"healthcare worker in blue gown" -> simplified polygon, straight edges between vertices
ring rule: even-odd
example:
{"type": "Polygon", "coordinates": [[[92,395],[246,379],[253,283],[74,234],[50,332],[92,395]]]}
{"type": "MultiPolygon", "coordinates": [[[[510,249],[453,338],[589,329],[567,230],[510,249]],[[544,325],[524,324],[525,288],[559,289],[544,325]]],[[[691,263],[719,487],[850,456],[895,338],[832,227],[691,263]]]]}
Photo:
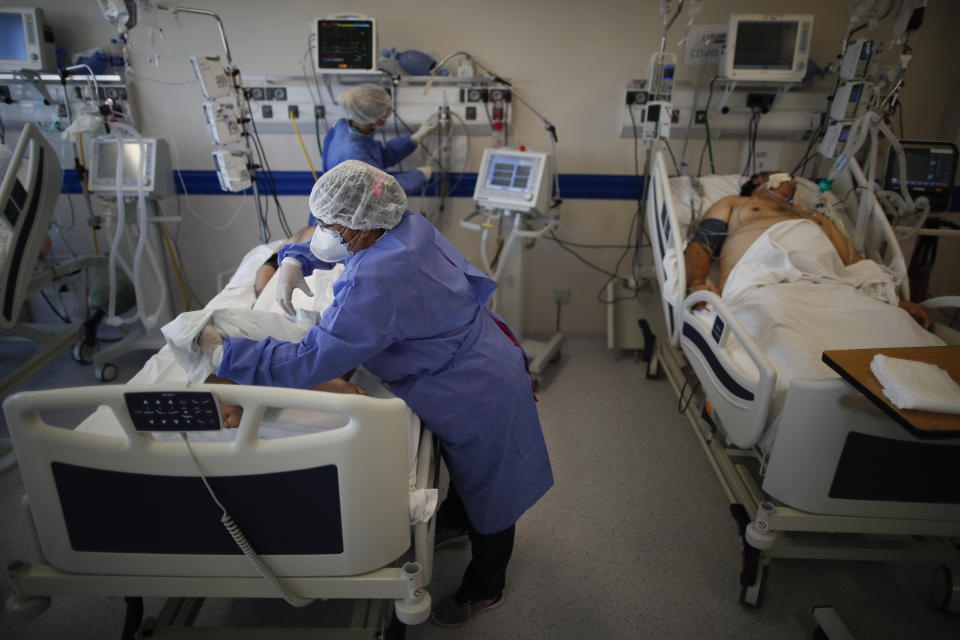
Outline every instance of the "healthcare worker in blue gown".
{"type": "Polygon", "coordinates": [[[241,384],[308,388],[346,373],[361,364],[378,376],[420,416],[426,426],[441,440],[443,457],[450,473],[452,488],[438,516],[438,526],[456,527],[457,508],[461,507],[473,554],[457,592],[434,607],[434,622],[452,627],[502,603],[506,569],[513,547],[516,520],[553,486],[552,473],[524,355],[512,333],[485,305],[497,284],[475,268],[427,219],[406,209],[406,195],[391,175],[353,159],[327,171],[314,185],[308,204],[319,225],[309,243],[282,247],[277,298],[283,308],[292,314],[291,295],[298,288],[312,296],[303,275],[342,262],[346,268],[333,285],[334,301],[300,343],[291,343],[271,338],[261,341],[220,336],[210,326],[203,330],[199,344],[218,367],[217,375],[241,384]]]}
{"type": "MultiPolygon", "coordinates": [[[[416,150],[421,140],[436,129],[436,121],[427,121],[413,135],[396,137],[384,144],[374,138],[376,128],[383,127],[391,110],[392,102],[390,94],[380,86],[365,82],[341,94],[338,102],[347,114],[347,118],[341,118],[326,134],[323,144],[322,167],[324,172],[347,160],[359,160],[385,171],[409,156],[416,150]]],[[[422,166],[415,169],[392,174],[405,192],[412,195],[420,190],[433,171],[429,166],[422,166]]]]}

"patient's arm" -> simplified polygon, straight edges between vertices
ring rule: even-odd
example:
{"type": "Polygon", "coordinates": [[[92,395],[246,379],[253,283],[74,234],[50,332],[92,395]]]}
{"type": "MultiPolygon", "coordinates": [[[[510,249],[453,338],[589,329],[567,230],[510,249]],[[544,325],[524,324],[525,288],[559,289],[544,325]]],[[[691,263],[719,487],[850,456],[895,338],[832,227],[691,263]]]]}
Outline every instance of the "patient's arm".
{"type": "MultiPolygon", "coordinates": [[[[258,298],[268,282],[271,279],[278,268],[278,254],[274,253],[258,270],[255,277],[254,288],[255,296],[258,298]]],[[[316,227],[314,226],[307,226],[299,231],[286,241],[286,244],[298,244],[306,241],[311,238],[316,227]]]]}
{"type": "MultiPolygon", "coordinates": [[[[720,293],[719,289],[713,285],[707,284],[706,280],[713,260],[718,252],[714,252],[699,242],[691,241],[684,253],[684,260],[688,289],[693,291],[706,289],[718,294],[720,293]]],[[[705,220],[715,219],[729,225],[734,205],[741,199],[735,196],[729,196],[721,199],[714,203],[706,213],[700,223],[702,225],[705,220]]]]}
{"type": "Polygon", "coordinates": [[[854,249],[846,235],[836,227],[836,226],[829,218],[818,212],[811,212],[811,218],[825,233],[831,241],[843,263],[846,267],[863,259],[854,249]]]}
{"type": "Polygon", "coordinates": [[[901,299],[898,304],[899,307],[907,311],[913,319],[925,329],[929,330],[932,324],[932,320],[928,312],[919,304],[901,299]]]}
{"type": "MultiPolygon", "coordinates": [[[[311,390],[324,391],[334,393],[367,395],[365,390],[361,387],[340,378],[337,378],[312,387],[311,390]]],[[[239,405],[221,404],[221,420],[224,428],[238,428],[242,416],[242,409],[239,405]]],[[[205,381],[206,383],[219,384],[237,384],[231,380],[211,374],[205,381]]]]}

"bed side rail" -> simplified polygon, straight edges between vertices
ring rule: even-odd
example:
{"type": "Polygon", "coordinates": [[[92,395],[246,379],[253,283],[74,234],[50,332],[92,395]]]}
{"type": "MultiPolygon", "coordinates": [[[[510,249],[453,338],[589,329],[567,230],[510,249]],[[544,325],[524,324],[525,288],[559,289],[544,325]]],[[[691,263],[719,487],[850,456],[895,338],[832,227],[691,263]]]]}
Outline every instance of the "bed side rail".
{"type": "Polygon", "coordinates": [[[220,524],[221,513],[202,484],[197,464],[246,536],[278,576],[338,576],[365,573],[394,562],[410,545],[408,502],[407,409],[402,400],[239,385],[193,385],[188,390],[212,393],[221,403],[238,404],[245,410],[233,442],[192,442],[193,456],[182,441],[161,441],[135,430],[124,403],[124,392],[182,391],[188,387],[114,385],[19,393],[5,400],[4,408],[44,556],[60,570],[81,573],[166,576],[248,576],[256,573],[220,524]],[[333,417],[334,428],[276,439],[260,439],[257,431],[267,408],[300,409],[310,415],[333,417]],[[97,408],[90,420],[116,420],[124,437],[82,432],[52,426],[44,420],[43,412],[97,408]]]}
{"type": "MultiPolygon", "coordinates": [[[[960,296],[940,296],[940,297],[928,299],[919,304],[929,311],[937,309],[956,309],[960,314],[960,296]]],[[[960,331],[952,327],[936,322],[935,318],[932,331],[939,337],[951,345],[960,345],[960,331]]]]}
{"type": "Polygon", "coordinates": [[[719,296],[709,291],[704,290],[692,293],[683,303],[683,317],[680,345],[702,384],[704,391],[713,409],[713,416],[736,446],[747,449],[756,443],[766,428],[769,410],[777,377],[776,371],[757,344],[719,296]],[[743,375],[732,359],[727,342],[732,332],[758,369],[758,378],[754,381],[743,375]],[[693,314],[692,307],[701,302],[706,302],[717,315],[708,330],[693,314]]]}
{"type": "MultiPolygon", "coordinates": [[[[886,266],[892,270],[895,278],[899,283],[900,297],[909,300],[909,282],[907,277],[906,264],[898,239],[886,216],[884,211],[876,197],[872,195],[869,207],[870,215],[865,221],[863,253],[866,257],[886,266]]],[[[834,189],[847,196],[854,190],[865,187],[867,179],[856,160],[852,159],[840,175],[840,179],[834,189]]],[[[848,200],[844,196],[843,203],[851,223],[851,228],[856,230],[859,214],[859,198],[848,200]],[[851,206],[850,202],[858,203],[851,206]]]]}
{"type": "Polygon", "coordinates": [[[669,177],[662,154],[659,150],[655,155],[646,200],[646,218],[666,322],[670,344],[677,346],[681,331],[682,305],[686,284],[686,279],[683,258],[683,241],[670,194],[669,177]]]}

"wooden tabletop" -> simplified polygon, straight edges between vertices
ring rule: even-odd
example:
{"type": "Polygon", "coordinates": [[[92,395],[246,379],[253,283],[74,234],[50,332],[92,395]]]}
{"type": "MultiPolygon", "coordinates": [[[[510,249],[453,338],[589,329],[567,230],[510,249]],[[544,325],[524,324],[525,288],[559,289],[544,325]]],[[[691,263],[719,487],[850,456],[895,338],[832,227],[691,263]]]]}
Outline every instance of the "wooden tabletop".
{"type": "Polygon", "coordinates": [[[893,419],[918,437],[925,438],[960,437],[960,414],[950,414],[906,409],[901,410],[892,404],[883,393],[881,385],[870,369],[870,363],[876,354],[933,364],[945,370],[956,381],[960,384],[960,346],[942,346],[938,347],[885,348],[839,350],[828,350],[823,353],[822,360],[843,378],[876,404],[893,419]]]}

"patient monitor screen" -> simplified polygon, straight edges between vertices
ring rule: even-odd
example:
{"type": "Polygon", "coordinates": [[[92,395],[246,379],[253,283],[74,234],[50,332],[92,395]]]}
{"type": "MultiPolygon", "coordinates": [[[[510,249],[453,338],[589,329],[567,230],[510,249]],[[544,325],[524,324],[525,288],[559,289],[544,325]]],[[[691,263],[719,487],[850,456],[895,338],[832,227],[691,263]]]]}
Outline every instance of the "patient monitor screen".
{"type": "Polygon", "coordinates": [[[27,46],[22,15],[18,12],[10,12],[2,11],[0,15],[0,60],[9,61],[19,61],[26,62],[28,58],[27,46]]]}
{"type": "Polygon", "coordinates": [[[785,21],[741,21],[737,27],[733,68],[738,69],[770,69],[791,70],[793,66],[798,27],[798,23],[785,21]]]}
{"type": "Polygon", "coordinates": [[[373,38],[374,25],[372,20],[317,20],[318,68],[330,70],[375,70],[374,36],[373,38]]]}
{"type": "Polygon", "coordinates": [[[485,182],[485,188],[518,193],[523,193],[535,186],[534,182],[536,178],[534,172],[536,165],[536,159],[505,155],[494,155],[490,160],[488,173],[485,182]]]}
{"type": "MultiPolygon", "coordinates": [[[[957,150],[951,145],[922,144],[905,142],[903,146],[906,164],[906,186],[912,196],[926,196],[930,201],[932,211],[946,211],[949,207],[957,164],[957,150]]],[[[886,167],[885,184],[886,189],[900,189],[899,161],[891,150],[888,154],[886,167]]]]}

